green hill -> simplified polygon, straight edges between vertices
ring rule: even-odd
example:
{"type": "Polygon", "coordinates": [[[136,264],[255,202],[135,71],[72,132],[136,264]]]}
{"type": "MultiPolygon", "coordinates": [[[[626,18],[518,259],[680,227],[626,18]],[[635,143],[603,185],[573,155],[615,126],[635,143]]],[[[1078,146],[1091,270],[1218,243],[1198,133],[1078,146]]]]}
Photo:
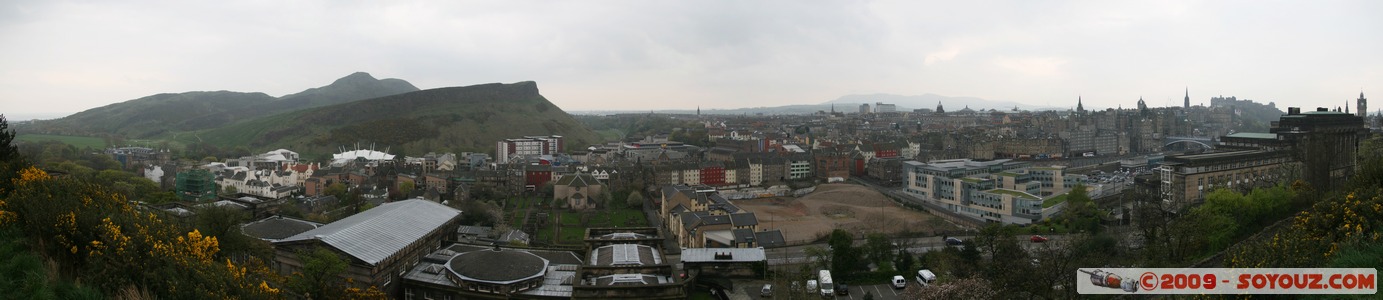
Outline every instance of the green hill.
{"type": "Polygon", "coordinates": [[[227,123],[229,118],[226,113],[248,107],[267,104],[276,99],[263,93],[248,93],[224,91],[159,94],[91,109],[56,120],[35,122],[33,128],[34,132],[67,135],[105,135],[112,134],[135,138],[143,138],[155,136],[167,132],[210,128],[210,124],[227,123]]]}
{"type": "Polygon", "coordinates": [[[217,128],[238,122],[290,111],[337,104],[419,90],[405,81],[397,79],[378,80],[361,71],[339,79],[329,85],[277,98],[261,93],[247,93],[226,91],[171,93],[159,94],[109,105],[80,112],[60,119],[36,122],[24,131],[36,133],[87,136],[115,135],[138,139],[150,138],[169,133],[217,128]]]}
{"type": "Polygon", "coordinates": [[[198,132],[199,137],[206,142],[227,146],[247,145],[252,148],[284,148],[305,153],[331,153],[341,146],[359,144],[372,144],[381,149],[386,147],[412,155],[433,151],[473,151],[492,152],[496,141],[528,135],[563,135],[569,148],[577,148],[602,141],[598,135],[540,95],[535,82],[520,82],[511,84],[490,84],[432,89],[285,113],[221,128],[198,132]]]}

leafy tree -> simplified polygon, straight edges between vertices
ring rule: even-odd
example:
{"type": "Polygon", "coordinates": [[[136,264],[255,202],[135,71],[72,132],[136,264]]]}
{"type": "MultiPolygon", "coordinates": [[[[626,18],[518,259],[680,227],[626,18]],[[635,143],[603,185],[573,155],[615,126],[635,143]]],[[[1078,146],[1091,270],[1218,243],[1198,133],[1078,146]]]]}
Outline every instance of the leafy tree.
{"type": "Polygon", "coordinates": [[[629,195],[626,200],[626,206],[630,208],[637,208],[635,209],[641,208],[645,200],[643,196],[636,190],[629,192],[629,195]]]}
{"type": "Polygon", "coordinates": [[[891,262],[893,260],[894,248],[887,235],[880,233],[871,233],[866,235],[866,242],[862,249],[864,255],[868,257],[870,261],[881,266],[886,262],[891,262]]]}
{"type": "Polygon", "coordinates": [[[9,129],[8,123],[6,117],[2,114],[0,114],[0,161],[11,161],[19,158],[19,151],[13,141],[17,134],[15,131],[9,129]]]}
{"type": "Polygon", "coordinates": [[[1094,232],[1100,229],[1099,222],[1098,209],[1089,196],[1086,187],[1082,184],[1076,184],[1067,195],[1066,206],[1063,214],[1063,218],[1070,229],[1090,232],[1094,232]]]}
{"type": "Polygon", "coordinates": [[[903,248],[899,248],[895,256],[894,267],[897,272],[907,274],[914,271],[916,259],[912,253],[903,248]]]}
{"type": "Polygon", "coordinates": [[[402,198],[407,198],[413,191],[416,188],[414,182],[410,181],[404,181],[399,184],[399,192],[402,198]]]}
{"type": "Polygon", "coordinates": [[[842,229],[834,229],[828,238],[828,243],[831,247],[831,270],[839,274],[844,277],[848,277],[856,271],[860,269],[863,261],[858,250],[853,245],[854,236],[847,231],[842,229]]]}
{"type": "Polygon", "coordinates": [[[301,271],[293,273],[288,279],[287,283],[289,287],[314,299],[327,299],[340,298],[342,282],[341,277],[348,267],[348,263],[334,252],[325,248],[316,247],[311,250],[304,250],[297,253],[298,257],[303,264],[301,271]]]}
{"type": "Polygon", "coordinates": [[[221,256],[238,261],[243,261],[249,257],[257,257],[263,260],[273,260],[273,251],[271,246],[261,240],[244,235],[240,230],[240,225],[248,221],[250,214],[238,208],[223,206],[213,206],[198,209],[195,221],[195,228],[204,234],[217,239],[221,249],[221,256]]]}
{"type": "Polygon", "coordinates": [[[343,201],[347,200],[348,193],[348,189],[343,183],[339,182],[334,182],[326,187],[323,193],[327,195],[331,195],[335,197],[340,201],[343,201]]]}

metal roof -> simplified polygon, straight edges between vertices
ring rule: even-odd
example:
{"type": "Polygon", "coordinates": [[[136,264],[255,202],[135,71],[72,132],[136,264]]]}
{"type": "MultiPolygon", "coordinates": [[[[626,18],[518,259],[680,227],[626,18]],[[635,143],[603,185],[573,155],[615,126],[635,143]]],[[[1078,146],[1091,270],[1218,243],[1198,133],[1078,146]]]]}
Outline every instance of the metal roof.
{"type": "Polygon", "coordinates": [[[680,257],[682,262],[747,262],[766,261],[766,256],[764,248],[682,248],[680,257]],[[717,259],[717,254],[727,258],[717,259]]]}
{"type": "Polygon", "coordinates": [[[1274,133],[1262,133],[1244,132],[1239,133],[1235,133],[1227,135],[1226,137],[1240,138],[1263,139],[1270,139],[1275,140],[1278,138],[1278,134],[1274,133]]]}
{"type": "Polygon", "coordinates": [[[374,265],[395,254],[460,215],[460,211],[435,202],[419,199],[411,199],[381,205],[330,224],[283,239],[276,243],[281,243],[317,239],[369,264],[374,265]]]}

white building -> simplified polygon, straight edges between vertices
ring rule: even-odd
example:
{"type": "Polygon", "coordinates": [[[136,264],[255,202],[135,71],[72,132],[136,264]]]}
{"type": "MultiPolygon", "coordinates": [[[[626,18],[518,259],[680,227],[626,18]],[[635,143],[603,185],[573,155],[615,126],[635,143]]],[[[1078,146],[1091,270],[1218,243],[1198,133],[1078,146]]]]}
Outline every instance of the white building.
{"type": "Polygon", "coordinates": [[[163,176],[164,172],[160,166],[156,165],[145,166],[144,177],[152,181],[156,184],[160,184],[163,176]]]}
{"type": "Polygon", "coordinates": [[[553,136],[528,136],[516,139],[507,139],[497,142],[496,155],[496,163],[507,163],[512,158],[518,156],[531,156],[552,155],[560,152],[563,146],[563,136],[551,135],[553,136]]]}
{"type": "Polygon", "coordinates": [[[887,113],[896,112],[896,104],[888,104],[877,102],[874,109],[875,113],[887,113]]]}

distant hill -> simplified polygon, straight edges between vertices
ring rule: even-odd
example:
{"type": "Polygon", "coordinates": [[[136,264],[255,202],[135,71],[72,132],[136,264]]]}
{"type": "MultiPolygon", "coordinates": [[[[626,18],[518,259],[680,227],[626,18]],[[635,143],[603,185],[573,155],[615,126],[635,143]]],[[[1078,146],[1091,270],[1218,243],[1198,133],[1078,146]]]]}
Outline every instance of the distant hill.
{"type": "Polygon", "coordinates": [[[165,93],[108,105],[83,111],[66,117],[54,120],[36,121],[31,128],[35,132],[68,135],[93,135],[116,134],[134,138],[143,138],[155,136],[167,132],[211,128],[210,124],[229,123],[228,117],[214,117],[255,106],[267,104],[277,99],[263,93],[248,93],[224,91],[203,92],[165,93]]]}
{"type": "Polygon", "coordinates": [[[171,93],[159,94],[91,109],[58,119],[36,122],[25,131],[69,135],[95,135],[114,134],[132,138],[152,138],[166,133],[199,130],[215,128],[243,121],[295,110],[343,103],[419,90],[406,81],[395,79],[378,80],[366,73],[358,72],[337,80],[329,85],[277,98],[261,93],[248,93],[227,91],[171,93]]]}
{"type": "Polygon", "coordinates": [[[221,128],[199,132],[198,136],[204,141],[228,146],[247,145],[253,148],[284,148],[307,153],[333,153],[338,147],[359,144],[374,144],[379,150],[387,147],[407,155],[419,155],[428,151],[492,151],[496,141],[528,135],[563,135],[569,148],[579,148],[602,141],[599,136],[539,94],[536,82],[519,82],[511,84],[485,84],[472,86],[431,89],[285,113],[221,128]]]}

